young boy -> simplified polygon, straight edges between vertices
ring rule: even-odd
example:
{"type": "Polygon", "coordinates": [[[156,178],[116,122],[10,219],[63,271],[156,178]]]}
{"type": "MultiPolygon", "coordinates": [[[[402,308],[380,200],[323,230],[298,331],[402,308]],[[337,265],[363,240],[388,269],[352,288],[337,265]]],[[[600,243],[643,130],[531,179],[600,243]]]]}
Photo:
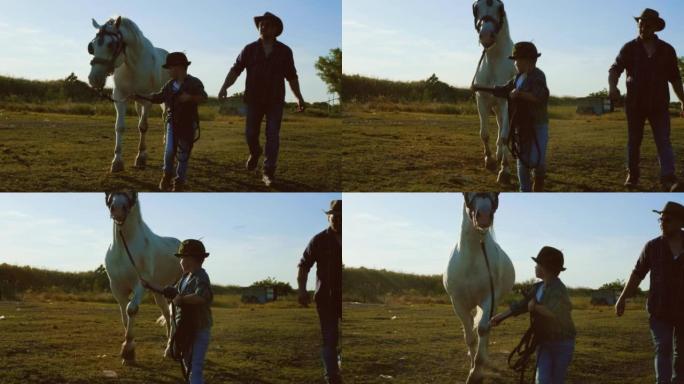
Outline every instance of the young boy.
{"type": "Polygon", "coordinates": [[[135,98],[149,101],[156,104],[164,103],[167,109],[164,163],[163,169],[164,173],[159,185],[160,191],[181,191],[185,190],[188,164],[190,155],[195,139],[196,132],[199,128],[198,104],[207,100],[207,94],[201,81],[187,73],[187,68],[191,64],[183,52],[174,52],[169,54],[163,67],[168,70],[171,78],[159,92],[148,97],[136,95],[135,98]],[[177,158],[177,165],[174,178],[174,167],[177,158]]]}
{"type": "Polygon", "coordinates": [[[176,329],[174,337],[176,345],[175,350],[180,353],[189,376],[188,382],[192,384],[202,384],[204,362],[210,339],[210,333],[213,323],[210,305],[214,299],[208,274],[202,267],[204,260],[208,255],[202,242],[198,240],[189,239],[182,242],[176,254],[179,258],[183,274],[175,286],[161,287],[142,279],[143,286],[157,292],[163,292],[166,297],[173,297],[173,304],[176,308],[176,329]]]}
{"type": "Polygon", "coordinates": [[[541,55],[534,44],[530,42],[517,42],[514,47],[513,52],[509,59],[514,60],[517,74],[507,85],[490,88],[473,86],[473,90],[478,91],[492,92],[497,97],[509,98],[509,111],[513,112],[510,117],[511,135],[518,131],[517,163],[520,192],[542,192],[544,188],[544,181],[546,170],[546,151],[548,140],[548,106],[549,92],[544,74],[536,65],[537,60],[541,55]],[[531,175],[534,170],[534,181],[532,184],[531,175]]]}
{"type": "Polygon", "coordinates": [[[507,318],[529,312],[534,320],[534,331],[538,341],[537,352],[537,363],[536,384],[563,384],[574,351],[576,331],[571,315],[571,303],[566,287],[558,277],[561,271],[565,271],[563,253],[554,247],[545,246],[540,251],[537,257],[532,259],[536,262],[535,275],[543,281],[534,285],[522,301],[512,304],[509,310],[495,315],[490,321],[492,326],[497,326],[507,318]]]}

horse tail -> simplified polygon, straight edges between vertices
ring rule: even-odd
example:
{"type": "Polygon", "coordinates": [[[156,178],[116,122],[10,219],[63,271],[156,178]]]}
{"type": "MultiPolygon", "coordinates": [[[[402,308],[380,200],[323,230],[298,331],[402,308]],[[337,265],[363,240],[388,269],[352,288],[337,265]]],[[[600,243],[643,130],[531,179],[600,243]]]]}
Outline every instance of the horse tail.
{"type": "Polygon", "coordinates": [[[162,315],[156,320],[156,324],[157,324],[163,327],[166,326],[166,320],[164,316],[162,315]]]}

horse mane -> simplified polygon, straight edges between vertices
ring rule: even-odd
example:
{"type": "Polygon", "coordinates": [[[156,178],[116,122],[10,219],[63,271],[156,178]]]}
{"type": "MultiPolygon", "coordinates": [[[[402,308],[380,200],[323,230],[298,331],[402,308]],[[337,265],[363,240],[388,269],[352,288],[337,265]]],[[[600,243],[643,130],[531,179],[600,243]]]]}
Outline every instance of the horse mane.
{"type": "MultiPolygon", "coordinates": [[[[138,45],[142,45],[144,48],[153,49],[154,47],[150,41],[143,33],[134,21],[124,16],[120,16],[121,18],[121,23],[120,28],[130,33],[128,37],[136,41],[138,45]]],[[[113,24],[119,16],[114,16],[107,22],[113,24]]]]}

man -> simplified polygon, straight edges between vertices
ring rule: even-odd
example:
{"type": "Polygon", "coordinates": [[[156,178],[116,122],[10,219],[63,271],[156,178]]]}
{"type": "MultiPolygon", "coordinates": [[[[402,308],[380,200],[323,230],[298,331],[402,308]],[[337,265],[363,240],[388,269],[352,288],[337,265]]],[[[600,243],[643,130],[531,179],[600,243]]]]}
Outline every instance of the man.
{"type": "Polygon", "coordinates": [[[627,92],[625,109],[628,127],[628,145],[627,152],[628,176],[625,182],[625,187],[632,188],[637,186],[640,176],[639,164],[640,160],[640,147],[644,131],[645,119],[649,120],[657,148],[661,170],[660,179],[663,188],[668,191],[676,181],[674,155],[670,140],[670,118],[668,109],[670,100],[668,82],[672,84],[674,90],[681,103],[682,112],[684,115],[684,88],[678,66],[676,52],[672,46],[658,38],[655,32],[662,31],[665,27],[665,22],[655,10],[646,8],[639,17],[635,17],[638,24],[639,36],[624,45],[609,71],[609,95],[612,100],[618,100],[621,95],[616,85],[623,71],[627,70],[627,92]]]}
{"type": "Polygon", "coordinates": [[[283,112],[285,93],[284,79],[288,81],[291,89],[297,99],[297,111],[301,112],[306,107],[301,93],[291,48],[275,39],[283,32],[283,24],[280,18],[267,11],[263,16],[253,18],[260,34],[259,40],[249,44],[243,49],[227,76],[218,96],[221,101],[227,97],[227,89],[233,85],[243,70],[247,70],[246,86],[244,100],[247,106],[245,135],[250,154],[246,164],[247,171],[256,170],[262,151],[259,140],[261,121],[266,117],[266,132],[265,155],[262,180],[269,187],[274,180],[279,148],[279,134],[283,112]]]}
{"type": "Polygon", "coordinates": [[[175,286],[162,287],[142,279],[141,282],[144,287],[158,293],[163,293],[166,298],[171,300],[176,309],[173,353],[173,357],[182,361],[187,382],[193,384],[204,384],[203,373],[206,354],[208,350],[213,322],[211,308],[213,300],[213,293],[209,277],[202,264],[209,255],[201,241],[189,238],[181,243],[175,256],[179,258],[183,274],[175,286]]]}
{"type": "Polygon", "coordinates": [[[185,190],[189,158],[195,141],[196,133],[199,128],[198,104],[205,102],[207,97],[203,84],[199,79],[188,74],[187,69],[191,63],[183,52],[171,52],[167,57],[163,68],[168,70],[171,78],[159,92],[148,97],[135,95],[135,99],[143,99],[155,104],[165,103],[167,108],[166,119],[166,130],[163,175],[159,185],[160,191],[170,191],[179,192],[185,190]],[[174,166],[177,158],[177,167],[174,166]]]}
{"type": "Polygon", "coordinates": [[[650,272],[650,284],[647,308],[650,316],[649,323],[655,350],[655,363],[657,383],[684,383],[684,303],[684,234],[682,230],[684,223],[684,206],[674,202],[668,202],[662,211],[653,211],[660,214],[659,218],[662,235],[650,241],[646,244],[626,285],[615,306],[616,316],[622,316],[625,310],[625,300],[633,295],[646,274],[650,272]]]}
{"type": "Polygon", "coordinates": [[[299,263],[298,283],[299,303],[304,306],[308,305],[309,297],[306,288],[308,274],[313,264],[317,264],[317,278],[315,298],[322,333],[323,343],[321,354],[325,371],[325,379],[328,384],[341,384],[342,381],[338,363],[339,358],[337,350],[339,342],[339,323],[342,313],[342,200],[333,200],[330,205],[330,209],[325,213],[328,215],[329,227],[315,236],[309,243],[299,263]]]}

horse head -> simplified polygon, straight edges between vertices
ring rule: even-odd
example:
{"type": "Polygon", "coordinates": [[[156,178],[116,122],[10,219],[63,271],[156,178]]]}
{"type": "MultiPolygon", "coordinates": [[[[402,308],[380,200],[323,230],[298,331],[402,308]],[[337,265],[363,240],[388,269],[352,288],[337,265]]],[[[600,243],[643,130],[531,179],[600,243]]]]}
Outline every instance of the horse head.
{"type": "Polygon", "coordinates": [[[498,207],[498,197],[499,193],[492,192],[490,193],[479,193],[472,192],[464,194],[466,212],[474,228],[481,232],[487,231],[493,224],[494,220],[494,216],[498,207]]]}
{"type": "Polygon", "coordinates": [[[506,14],[503,2],[500,0],[478,0],[472,5],[475,28],[479,34],[479,41],[486,50],[494,44],[499,33],[503,27],[506,19],[506,14]]]}
{"type": "Polygon", "coordinates": [[[124,224],[130,212],[137,203],[137,192],[131,191],[133,192],[116,192],[106,193],[106,204],[110,212],[110,216],[115,223],[120,226],[124,224]]]}
{"type": "Polygon", "coordinates": [[[88,53],[94,57],[90,62],[91,70],[88,79],[90,84],[93,88],[100,89],[104,88],[107,77],[114,73],[114,70],[122,64],[125,60],[124,55],[126,46],[121,29],[122,18],[120,16],[115,19],[111,19],[103,25],[99,25],[93,18],[92,25],[98,32],[94,38],[88,45],[88,53]]]}

